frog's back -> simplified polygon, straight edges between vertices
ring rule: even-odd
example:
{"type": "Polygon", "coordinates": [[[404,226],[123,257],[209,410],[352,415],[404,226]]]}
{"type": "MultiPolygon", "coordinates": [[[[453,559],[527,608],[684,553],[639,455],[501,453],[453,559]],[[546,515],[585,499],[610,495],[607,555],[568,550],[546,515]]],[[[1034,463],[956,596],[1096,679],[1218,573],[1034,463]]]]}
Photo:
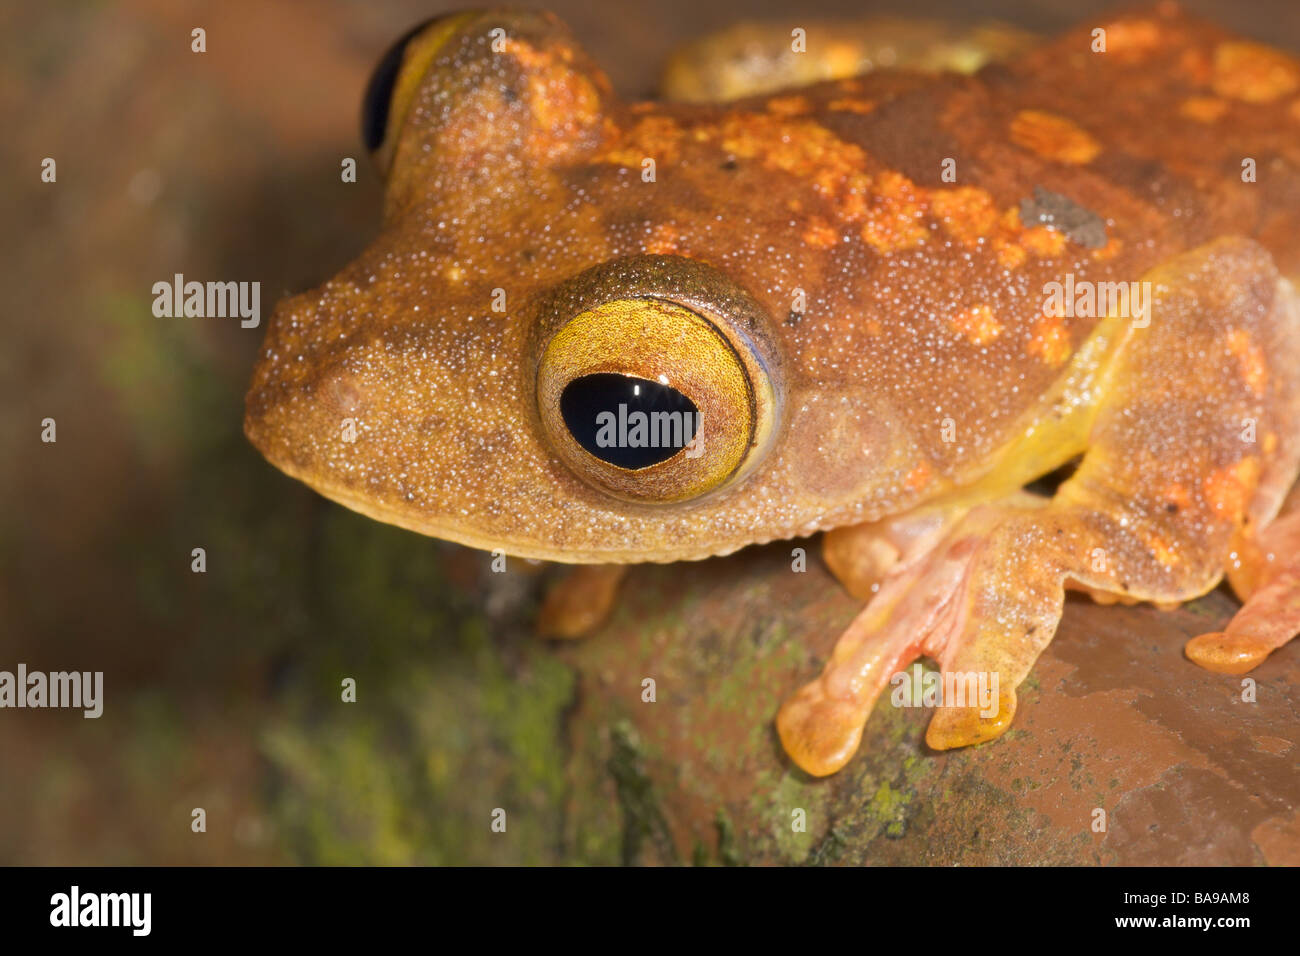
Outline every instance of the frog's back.
{"type": "MultiPolygon", "coordinates": [[[[517,13],[502,53],[490,41],[498,15],[464,15],[436,27],[382,152],[390,158],[384,232],[339,278],[278,308],[248,402],[247,433],[271,460],[335,498],[383,520],[480,547],[575,562],[675,560],[725,553],[748,544],[876,520],[994,479],[1021,485],[1082,451],[1099,392],[1079,369],[1100,369],[1101,287],[1127,288],[1188,251],[1229,235],[1258,240],[1286,276],[1300,271],[1300,67],[1292,56],[1232,37],[1165,4],[1100,25],[1069,33],[1022,59],[968,76],[888,71],[719,106],[621,102],[553,17],[517,13]],[[583,471],[592,455],[564,459],[538,419],[555,411],[537,392],[547,337],[604,304],[617,303],[638,336],[651,299],[676,303],[727,341],[710,359],[665,369],[662,345],[573,338],[583,365],[663,383],[745,360],[749,419],[731,407],[703,412],[742,453],[717,483],[654,506],[625,501],[583,471]],[[366,442],[339,446],[337,419],[365,418],[366,442]],[[1024,456],[1025,437],[1054,433],[1052,447],[1024,456]],[[1094,289],[1092,308],[1064,288],[1094,289]]],[[[1255,351],[1237,338],[1244,368],[1256,371],[1255,351]]]]}
{"type": "Polygon", "coordinates": [[[1284,275],[1300,275],[1300,67],[1285,53],[1240,39],[1166,5],[1103,24],[1104,39],[1085,26],[1012,63],[991,65],[973,76],[886,71],[718,107],[630,107],[593,164],[571,171],[571,184],[599,192],[601,163],[633,168],[647,155],[660,163],[659,181],[638,200],[620,182],[620,197],[603,204],[611,251],[676,253],[716,264],[743,283],[778,317],[793,370],[824,387],[867,382],[892,397],[901,427],[926,443],[937,473],[954,476],[1013,437],[1017,421],[1051,386],[1101,318],[1085,306],[1057,316],[1043,313],[1049,289],[1068,278],[1069,288],[1134,282],[1159,263],[1223,235],[1249,235],[1270,250],[1284,275]],[[938,441],[938,421],[977,423],[958,444],[938,441]]]}

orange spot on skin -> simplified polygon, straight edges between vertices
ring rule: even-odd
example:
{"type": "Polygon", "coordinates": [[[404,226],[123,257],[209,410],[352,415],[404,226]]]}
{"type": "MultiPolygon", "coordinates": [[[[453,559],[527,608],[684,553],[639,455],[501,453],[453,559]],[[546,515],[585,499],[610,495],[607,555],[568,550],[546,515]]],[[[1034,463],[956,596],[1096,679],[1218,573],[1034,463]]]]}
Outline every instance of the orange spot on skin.
{"type": "Polygon", "coordinates": [[[867,100],[844,98],[828,102],[828,108],[835,111],[848,112],[864,115],[872,112],[875,108],[875,103],[867,100]]]}
{"type": "Polygon", "coordinates": [[[925,240],[929,231],[923,220],[926,209],[925,194],[911,180],[899,173],[890,171],[883,174],[876,181],[876,192],[870,199],[867,222],[862,226],[861,237],[872,247],[885,254],[914,248],[925,240]]]}
{"type": "Polygon", "coordinates": [[[1021,110],[1013,120],[1009,131],[1013,142],[1045,159],[1072,165],[1086,164],[1097,156],[1101,148],[1099,143],[1088,133],[1074,122],[1055,114],[1037,110],[1021,110]]]}
{"type": "Polygon", "coordinates": [[[570,48],[564,47],[542,50],[525,41],[512,37],[506,37],[503,42],[503,52],[513,57],[526,69],[539,71],[549,68],[558,60],[565,63],[572,62],[573,52],[570,48]]]}
{"type": "Polygon", "coordinates": [[[922,462],[911,470],[905,480],[907,488],[912,491],[919,491],[927,485],[932,477],[931,469],[928,463],[922,462]]]}
{"type": "Polygon", "coordinates": [[[1036,226],[1024,231],[1020,238],[1020,245],[1028,252],[1041,259],[1059,257],[1065,251],[1066,241],[1064,234],[1046,226],[1036,226]]]}
{"type": "Polygon", "coordinates": [[[1237,359],[1242,377],[1255,395],[1259,396],[1263,394],[1268,378],[1267,366],[1262,350],[1254,344],[1248,332],[1241,329],[1233,329],[1227,336],[1228,349],[1237,359]]]}
{"type": "Polygon", "coordinates": [[[566,46],[539,49],[524,41],[507,37],[504,52],[517,60],[525,71],[533,124],[527,143],[529,153],[540,161],[553,162],[581,149],[590,132],[603,124],[601,93],[585,75],[571,68],[575,52],[566,46]]]}
{"type": "Polygon", "coordinates": [[[1276,449],[1278,444],[1278,437],[1276,433],[1270,431],[1263,436],[1262,443],[1263,450],[1266,455],[1272,455],[1276,449]]]}
{"type": "Polygon", "coordinates": [[[885,198],[909,201],[923,195],[925,191],[906,176],[896,171],[886,171],[879,176],[877,182],[877,193],[885,198]]]}
{"type": "Polygon", "coordinates": [[[799,95],[789,95],[791,96],[775,97],[767,101],[767,110],[774,115],[783,116],[796,116],[808,113],[811,107],[806,97],[799,95]]]}
{"type": "MultiPolygon", "coordinates": [[[[638,166],[647,155],[661,162],[675,162],[686,142],[710,143],[738,158],[758,160],[765,169],[783,172],[805,183],[830,204],[830,221],[810,215],[800,237],[814,248],[829,248],[843,239],[843,225],[856,225],[861,239],[879,253],[888,254],[917,248],[937,227],[970,248],[989,240],[1004,268],[1018,268],[1030,253],[1044,259],[1061,255],[1066,247],[1066,236],[1043,226],[1025,229],[1014,206],[1001,213],[988,191],[967,186],[930,191],[895,170],[871,175],[867,152],[813,120],[773,114],[792,113],[808,106],[803,96],[786,96],[767,102],[767,112],[737,112],[685,129],[667,117],[643,116],[602,154],[603,159],[627,166],[638,166]]],[[[791,211],[810,213],[806,203],[791,211]]]]}
{"type": "Polygon", "coordinates": [[[974,345],[981,346],[993,340],[1003,331],[1003,327],[996,319],[990,305],[980,305],[959,311],[951,320],[951,327],[974,345]]]}
{"type": "Polygon", "coordinates": [[[789,120],[765,114],[739,113],[726,116],[719,128],[699,130],[703,138],[719,137],[723,149],[743,158],[759,158],[766,168],[780,170],[806,182],[812,182],[815,189],[831,200],[843,200],[855,183],[870,182],[864,175],[866,156],[861,148],[845,142],[817,123],[803,120],[789,120]]]}
{"type": "Polygon", "coordinates": [[[1180,104],[1179,113],[1184,117],[1202,123],[1211,123],[1221,118],[1226,112],[1229,105],[1226,100],[1215,97],[1189,97],[1180,104]]]}
{"type": "Polygon", "coordinates": [[[935,191],[931,195],[931,209],[948,233],[968,246],[974,246],[978,240],[989,236],[997,226],[1000,215],[992,198],[987,191],[973,187],[960,187],[955,189],[935,191]]]}
{"type": "Polygon", "coordinates": [[[1143,536],[1146,544],[1158,561],[1166,567],[1172,566],[1178,563],[1179,557],[1176,546],[1160,535],[1153,533],[1148,533],[1143,536]]]}
{"type": "Polygon", "coordinates": [[[999,263],[1004,269],[1011,270],[1017,268],[1027,260],[1027,251],[1016,242],[1024,230],[1017,207],[1010,207],[1002,213],[998,226],[1001,234],[994,238],[993,245],[999,263]]]}
{"type": "Polygon", "coordinates": [[[1020,267],[1028,257],[1024,249],[1003,239],[997,239],[994,244],[998,261],[1004,269],[1011,270],[1020,267]]]}
{"type": "Polygon", "coordinates": [[[1300,88],[1300,66],[1294,58],[1265,45],[1247,41],[1232,41],[1220,44],[1215,50],[1213,88],[1218,95],[1253,103],[1271,102],[1300,88]]]}
{"type": "Polygon", "coordinates": [[[1057,367],[1064,363],[1071,353],[1070,335],[1064,326],[1063,319],[1058,316],[1041,315],[1034,323],[1026,350],[1029,355],[1038,358],[1051,367],[1057,367]]]}
{"type": "Polygon", "coordinates": [[[853,173],[848,176],[842,185],[838,210],[840,218],[847,222],[858,222],[866,217],[872,182],[870,177],[861,173],[853,173]]]}
{"type": "Polygon", "coordinates": [[[1203,482],[1203,495],[1213,512],[1220,517],[1237,523],[1245,511],[1258,479],[1259,467],[1258,459],[1251,457],[1242,459],[1234,465],[1214,470],[1203,482]]]}
{"type": "Polygon", "coordinates": [[[827,249],[832,247],[840,241],[840,233],[824,220],[816,216],[805,229],[802,235],[803,242],[817,248],[827,249]]]}
{"type": "Polygon", "coordinates": [[[630,167],[639,167],[646,157],[655,158],[657,164],[674,163],[678,160],[684,133],[676,121],[664,116],[647,116],[637,120],[621,140],[613,143],[598,158],[603,161],[630,167]]]}

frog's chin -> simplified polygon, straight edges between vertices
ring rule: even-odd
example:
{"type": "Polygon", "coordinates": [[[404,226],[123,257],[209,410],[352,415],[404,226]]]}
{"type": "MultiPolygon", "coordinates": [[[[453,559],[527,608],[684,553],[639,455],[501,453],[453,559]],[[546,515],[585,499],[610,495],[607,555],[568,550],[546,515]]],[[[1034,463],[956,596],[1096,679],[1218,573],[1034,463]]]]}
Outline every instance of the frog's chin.
{"type": "Polygon", "coordinates": [[[727,555],[750,544],[764,544],[765,540],[747,541],[728,547],[717,548],[633,549],[559,549],[539,542],[487,534],[444,520],[415,514],[371,497],[360,495],[345,487],[322,482],[288,463],[272,461],[275,467],[311,488],[322,496],[370,519],[424,535],[483,551],[502,554],[521,559],[569,564],[619,564],[664,563],[698,560],[727,555]]]}

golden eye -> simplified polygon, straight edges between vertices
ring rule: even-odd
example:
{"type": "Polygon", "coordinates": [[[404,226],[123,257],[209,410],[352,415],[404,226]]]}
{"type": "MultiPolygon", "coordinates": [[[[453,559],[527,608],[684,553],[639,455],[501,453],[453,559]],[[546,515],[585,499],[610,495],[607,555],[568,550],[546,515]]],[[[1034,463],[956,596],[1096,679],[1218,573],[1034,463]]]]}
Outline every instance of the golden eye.
{"type": "Polygon", "coordinates": [[[776,402],[768,371],[749,340],[717,319],[678,302],[650,296],[609,300],[582,311],[560,326],[543,347],[538,368],[537,395],[540,421],[551,447],[581,479],[615,496],[642,502],[666,503],[688,500],[717,489],[746,471],[771,430],[776,402]]]}

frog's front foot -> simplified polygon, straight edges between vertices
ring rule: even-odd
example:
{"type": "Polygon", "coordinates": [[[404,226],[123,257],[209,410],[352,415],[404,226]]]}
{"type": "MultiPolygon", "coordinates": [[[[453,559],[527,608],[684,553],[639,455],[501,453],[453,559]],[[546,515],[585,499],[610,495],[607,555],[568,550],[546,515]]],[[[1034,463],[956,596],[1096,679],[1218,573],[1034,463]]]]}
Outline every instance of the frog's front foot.
{"type": "Polygon", "coordinates": [[[935,547],[897,565],[886,578],[876,596],[840,638],[821,676],[797,692],[780,710],[776,724],[788,755],[807,772],[820,776],[839,770],[856,751],[866,719],[880,694],[912,661],[924,655],[939,663],[941,692],[925,740],[936,751],[990,741],[1008,730],[1016,709],[1016,690],[1054,634],[1061,615],[1067,582],[1081,582],[1091,589],[1152,600],[1185,600],[1213,586],[1215,572],[1207,548],[1198,547],[1196,524],[1142,506],[1114,508],[1094,469],[1082,469],[1052,500],[1022,494],[1012,503],[985,504],[969,512],[935,547]]]}
{"type": "Polygon", "coordinates": [[[1052,635],[1062,602],[1061,576],[1052,534],[1040,519],[1048,513],[1046,500],[1023,494],[1012,504],[985,505],[971,512],[936,546],[910,553],[885,576],[874,599],[842,635],[822,675],[787,700],[777,716],[777,727],[787,754],[806,771],[819,777],[840,769],[856,751],[866,719],[881,691],[914,660],[924,655],[938,662],[944,675],[943,688],[957,690],[959,699],[945,700],[933,717],[925,740],[935,750],[980,743],[998,737],[1009,725],[1016,708],[1015,688],[1052,635]],[[1028,572],[1037,572],[1037,585],[1016,587],[1014,600],[1006,600],[1008,582],[1019,579],[1029,584],[1028,572]],[[1036,549],[1027,562],[1020,559],[1036,549]]]}

